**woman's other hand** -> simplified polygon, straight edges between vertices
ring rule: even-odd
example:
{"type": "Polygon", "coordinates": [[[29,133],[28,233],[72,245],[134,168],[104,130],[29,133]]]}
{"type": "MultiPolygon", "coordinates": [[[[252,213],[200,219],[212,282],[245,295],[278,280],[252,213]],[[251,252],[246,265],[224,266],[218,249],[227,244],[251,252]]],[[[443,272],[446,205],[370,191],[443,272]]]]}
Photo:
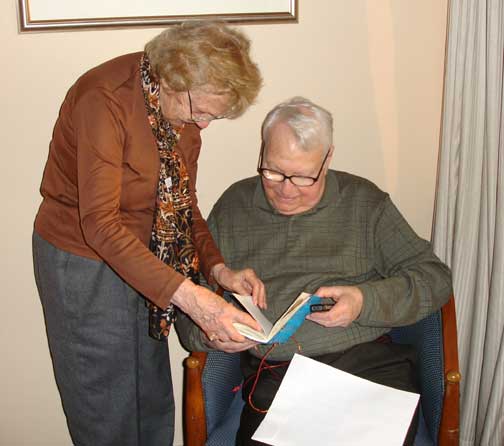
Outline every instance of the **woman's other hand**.
{"type": "Polygon", "coordinates": [[[249,326],[261,332],[261,327],[249,314],[239,310],[219,296],[211,291],[201,286],[197,286],[189,280],[185,280],[176,291],[172,298],[172,303],[174,304],[191,317],[191,318],[204,332],[210,341],[228,342],[233,341],[239,343],[245,342],[246,338],[237,331],[233,324],[236,322],[249,326]]]}
{"type": "Polygon", "coordinates": [[[252,295],[254,304],[263,309],[267,308],[265,287],[262,281],[257,276],[254,270],[249,268],[241,270],[233,270],[229,268],[223,263],[219,263],[213,267],[211,273],[214,278],[221,287],[229,291],[235,292],[242,295],[252,295]]]}

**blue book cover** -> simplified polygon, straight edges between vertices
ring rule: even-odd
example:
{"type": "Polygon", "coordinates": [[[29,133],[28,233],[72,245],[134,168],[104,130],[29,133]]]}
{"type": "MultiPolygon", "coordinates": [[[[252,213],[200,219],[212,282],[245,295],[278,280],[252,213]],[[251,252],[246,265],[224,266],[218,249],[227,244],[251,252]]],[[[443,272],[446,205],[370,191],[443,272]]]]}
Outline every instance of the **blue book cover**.
{"type": "Polygon", "coordinates": [[[252,301],[252,297],[232,294],[236,299],[259,324],[262,328],[264,332],[260,332],[240,323],[234,323],[235,329],[248,338],[264,344],[279,343],[285,343],[298,329],[303,323],[306,317],[310,312],[310,306],[316,304],[321,304],[323,299],[318,296],[307,293],[301,293],[273,325],[252,301]]]}

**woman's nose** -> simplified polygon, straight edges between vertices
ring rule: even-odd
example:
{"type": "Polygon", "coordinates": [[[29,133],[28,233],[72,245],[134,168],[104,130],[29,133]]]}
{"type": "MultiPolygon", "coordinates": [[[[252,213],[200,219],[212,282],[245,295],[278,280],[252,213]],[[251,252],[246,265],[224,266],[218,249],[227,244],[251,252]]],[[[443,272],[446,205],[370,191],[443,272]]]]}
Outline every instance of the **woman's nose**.
{"type": "Polygon", "coordinates": [[[210,125],[210,121],[200,121],[196,122],[196,124],[200,129],[204,129],[208,127],[210,125]]]}

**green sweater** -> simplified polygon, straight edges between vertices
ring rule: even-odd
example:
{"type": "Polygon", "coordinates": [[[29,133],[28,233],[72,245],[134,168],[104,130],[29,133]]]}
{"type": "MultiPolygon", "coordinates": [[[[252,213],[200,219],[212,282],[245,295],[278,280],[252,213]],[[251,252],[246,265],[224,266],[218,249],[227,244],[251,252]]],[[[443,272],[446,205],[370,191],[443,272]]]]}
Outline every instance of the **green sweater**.
{"type": "MultiPolygon", "coordinates": [[[[277,346],[269,356],[271,360],[290,359],[301,347],[301,353],[307,356],[314,356],[346,349],[356,344],[372,340],[389,331],[391,327],[411,324],[439,309],[448,299],[452,292],[450,270],[433,253],[429,243],[418,237],[394,205],[389,196],[367,180],[347,173],[328,170],[325,192],[319,203],[311,210],[292,216],[281,215],[272,208],[265,196],[259,176],[237,182],[224,193],[215,205],[208,219],[209,227],[229,267],[234,269],[253,268],[266,285],[268,308],[264,313],[272,321],[276,320],[301,291],[313,293],[321,286],[342,285],[357,285],[365,298],[360,316],[348,327],[326,328],[307,320],[288,343],[277,346]]],[[[197,327],[183,314],[176,323],[181,341],[189,350],[206,350],[197,327]]],[[[253,355],[261,356],[267,347],[261,345],[258,350],[250,350],[253,355]]]]}

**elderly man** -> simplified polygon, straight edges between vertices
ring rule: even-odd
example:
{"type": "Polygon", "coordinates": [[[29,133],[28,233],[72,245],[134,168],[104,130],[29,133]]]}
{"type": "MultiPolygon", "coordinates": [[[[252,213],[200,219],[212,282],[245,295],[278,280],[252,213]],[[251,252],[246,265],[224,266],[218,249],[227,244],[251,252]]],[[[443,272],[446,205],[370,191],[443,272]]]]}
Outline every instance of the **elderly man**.
{"type": "MultiPolygon", "coordinates": [[[[414,323],[440,308],[452,293],[450,270],[433,254],[430,244],[416,235],[386,194],[368,180],[328,168],[334,150],[332,142],[332,118],[329,112],[303,98],[294,98],[277,106],[267,115],[262,128],[263,144],[259,159],[258,176],[240,181],[230,187],[216,203],[208,220],[211,231],[228,264],[236,270],[251,266],[265,283],[268,297],[267,317],[274,322],[302,290],[329,299],[336,304],[328,311],[311,314],[289,342],[271,348],[248,341],[241,343],[208,339],[185,321],[180,321],[181,340],[192,350],[213,348],[230,352],[243,351],[241,361],[244,378],[255,375],[264,354],[268,353],[267,362],[276,366],[274,372],[262,371],[256,385],[252,387],[253,379],[246,380],[243,391],[246,404],[243,410],[237,442],[242,445],[258,445],[251,438],[273,398],[293,354],[297,352],[374,382],[409,391],[416,391],[414,352],[408,347],[390,342],[385,335],[393,327],[414,323]]],[[[405,444],[412,444],[416,428],[414,420],[405,444]]]]}

